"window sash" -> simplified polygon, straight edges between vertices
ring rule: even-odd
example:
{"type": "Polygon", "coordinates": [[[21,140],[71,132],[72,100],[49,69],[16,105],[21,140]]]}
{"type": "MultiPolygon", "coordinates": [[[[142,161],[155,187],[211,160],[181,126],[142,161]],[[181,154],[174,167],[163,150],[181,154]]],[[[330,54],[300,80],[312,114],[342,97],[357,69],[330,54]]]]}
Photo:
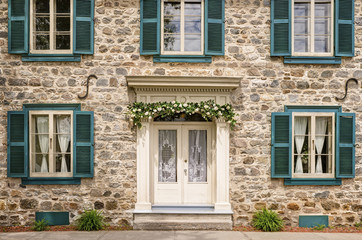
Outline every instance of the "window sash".
{"type": "MultiPolygon", "coordinates": [[[[37,50],[35,46],[36,29],[35,26],[36,23],[35,18],[36,18],[35,5],[36,0],[30,0],[30,40],[29,38],[30,44],[30,53],[37,54],[69,54],[73,53],[73,0],[70,0],[70,49],[64,50],[57,50],[55,46],[56,46],[56,37],[57,33],[62,31],[56,31],[56,13],[55,0],[49,0],[50,27],[49,32],[49,50],[37,50]]],[[[59,35],[64,35],[63,33],[59,35]]]]}
{"type": "Polygon", "coordinates": [[[301,112],[293,112],[292,115],[292,178],[335,178],[335,114],[326,112],[305,113],[301,112]],[[331,167],[331,173],[315,173],[316,159],[318,155],[315,149],[315,137],[320,135],[315,134],[315,121],[316,117],[331,117],[332,121],[331,122],[332,127],[331,130],[331,151],[328,155],[331,160],[329,160],[331,164],[330,169],[331,167]],[[309,130],[308,134],[309,140],[309,159],[308,163],[310,171],[310,173],[295,173],[295,158],[298,154],[295,153],[295,117],[310,117],[309,130]],[[314,146],[311,146],[312,141],[314,142],[314,146]]]}
{"type": "Polygon", "coordinates": [[[73,177],[73,132],[74,128],[73,123],[73,111],[29,111],[29,155],[30,155],[29,160],[29,165],[30,177],[73,177]],[[55,130],[55,125],[54,116],[56,115],[70,115],[71,119],[70,145],[70,172],[54,172],[56,162],[55,159],[56,149],[56,139],[58,135],[55,130]],[[35,142],[33,142],[33,136],[35,131],[34,126],[33,117],[38,115],[42,115],[43,116],[47,115],[49,118],[49,143],[48,156],[49,164],[48,166],[49,172],[43,173],[39,172],[35,172],[35,163],[36,159],[34,157],[35,151],[33,150],[35,147],[35,142]]]}
{"type": "MultiPolygon", "coordinates": [[[[185,45],[185,1],[190,2],[192,2],[192,0],[180,0],[181,7],[180,12],[180,43],[181,41],[180,51],[165,51],[164,48],[164,34],[165,36],[164,29],[164,1],[166,0],[162,0],[161,3],[161,55],[202,55],[204,52],[204,0],[201,0],[201,37],[200,43],[201,45],[201,51],[184,51],[185,45]]],[[[197,35],[195,34],[186,34],[189,35],[197,35]]]]}
{"type": "Polygon", "coordinates": [[[310,48],[310,52],[295,52],[294,47],[295,36],[294,31],[295,28],[294,23],[295,18],[294,7],[296,0],[292,0],[291,3],[292,4],[291,9],[291,29],[292,27],[291,34],[291,38],[292,56],[320,56],[325,57],[330,56],[334,56],[334,1],[332,0],[330,1],[331,7],[330,26],[330,52],[315,52],[315,20],[316,18],[314,12],[315,14],[315,0],[310,0],[310,20],[308,20],[308,24],[310,25],[310,39],[308,43],[308,44],[310,48]]]}

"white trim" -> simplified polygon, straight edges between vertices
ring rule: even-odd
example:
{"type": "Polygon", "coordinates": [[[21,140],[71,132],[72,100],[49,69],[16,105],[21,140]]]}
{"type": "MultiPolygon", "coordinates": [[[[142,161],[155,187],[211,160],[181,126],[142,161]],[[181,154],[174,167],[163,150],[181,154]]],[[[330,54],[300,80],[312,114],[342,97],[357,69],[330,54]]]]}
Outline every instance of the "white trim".
{"type": "Polygon", "coordinates": [[[72,177],[73,175],[73,116],[73,111],[43,111],[29,111],[29,156],[30,164],[29,162],[30,173],[30,177],[72,177]],[[71,119],[71,135],[70,150],[71,148],[70,155],[70,172],[63,173],[61,172],[55,172],[55,158],[54,158],[56,146],[56,137],[57,137],[55,128],[54,119],[54,115],[70,115],[71,119]],[[48,153],[49,157],[49,172],[46,173],[34,172],[34,167],[35,161],[33,158],[33,154],[35,145],[33,145],[33,135],[35,131],[33,131],[35,126],[32,117],[36,115],[47,115],[49,118],[49,149],[48,153]]]}
{"type": "Polygon", "coordinates": [[[327,112],[293,112],[292,115],[292,178],[335,178],[335,113],[327,112]],[[331,171],[331,173],[315,173],[315,148],[312,143],[315,141],[315,117],[331,117],[332,120],[331,125],[331,141],[327,141],[330,145],[329,157],[331,164],[329,168],[331,171]],[[296,116],[300,116],[311,117],[308,123],[309,127],[309,154],[310,152],[309,161],[309,165],[311,172],[309,173],[304,173],[298,174],[294,173],[295,166],[294,164],[295,160],[294,147],[294,120],[296,116]]]}
{"type": "Polygon", "coordinates": [[[55,0],[48,0],[49,2],[49,12],[50,16],[49,17],[50,21],[49,38],[49,50],[36,50],[34,41],[36,36],[35,31],[35,0],[30,0],[30,34],[29,32],[30,38],[30,53],[35,54],[71,54],[73,51],[73,0],[70,0],[70,49],[68,50],[56,50],[56,43],[55,39],[56,31],[56,13],[55,0]]]}
{"type": "Polygon", "coordinates": [[[164,2],[168,0],[162,0],[161,3],[161,55],[202,55],[204,52],[204,0],[200,0],[201,4],[201,31],[200,44],[201,50],[199,51],[186,51],[184,50],[185,38],[185,16],[184,12],[185,6],[185,1],[188,1],[186,0],[179,0],[181,5],[180,14],[180,42],[181,46],[180,47],[180,51],[165,51],[164,48],[164,2]]]}
{"type": "Polygon", "coordinates": [[[330,40],[330,52],[326,53],[319,53],[314,51],[315,46],[315,30],[314,26],[315,18],[315,0],[310,0],[310,7],[311,5],[310,12],[310,20],[308,20],[309,25],[308,27],[310,31],[310,37],[308,38],[310,42],[310,48],[311,46],[310,52],[295,52],[294,49],[294,4],[295,0],[292,0],[292,7],[291,5],[292,11],[291,17],[292,33],[291,42],[292,50],[292,56],[302,56],[321,57],[325,57],[334,56],[334,1],[330,0],[331,6],[330,16],[329,27],[331,33],[330,40]]]}

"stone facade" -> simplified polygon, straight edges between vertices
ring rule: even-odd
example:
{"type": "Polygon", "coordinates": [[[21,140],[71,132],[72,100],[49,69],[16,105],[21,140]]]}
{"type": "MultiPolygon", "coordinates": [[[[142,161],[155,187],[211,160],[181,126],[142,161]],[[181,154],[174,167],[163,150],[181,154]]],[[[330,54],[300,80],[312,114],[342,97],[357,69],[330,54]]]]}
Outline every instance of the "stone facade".
{"type": "Polygon", "coordinates": [[[0,208],[0,225],[30,224],[34,219],[36,211],[70,211],[72,220],[87,207],[103,210],[108,222],[113,225],[126,221],[132,222],[131,210],[136,202],[136,129],[131,127],[125,115],[127,105],[130,101],[125,76],[130,75],[153,76],[233,76],[242,78],[239,88],[232,93],[232,103],[239,115],[237,125],[230,133],[230,198],[234,213],[234,225],[250,223],[252,215],[256,210],[267,207],[278,211],[288,225],[297,226],[299,214],[329,214],[331,225],[350,224],[362,220],[362,168],[361,129],[362,113],[360,87],[352,83],[346,101],[339,102],[334,98],[344,96],[344,82],[351,77],[362,79],[361,61],[362,39],[362,1],[355,1],[355,58],[343,57],[341,65],[286,65],[281,57],[270,57],[270,2],[266,0],[225,0],[225,56],[213,57],[212,63],[153,63],[152,57],[139,55],[140,0],[95,0],[95,53],[91,56],[82,56],[81,62],[22,62],[20,56],[7,54],[7,14],[8,4],[6,0],[0,0],[0,208]],[[24,103],[81,103],[83,110],[95,111],[95,126],[94,179],[82,179],[81,185],[21,185],[21,178],[7,178],[7,135],[7,110],[21,110],[24,103]],[[285,105],[342,105],[343,112],[356,112],[356,178],[344,179],[341,186],[284,186],[283,179],[270,179],[270,150],[271,112],[282,112],[285,105]],[[91,79],[89,98],[80,101],[77,96],[84,93],[86,79],[89,74],[96,74],[99,80],[91,79]]]}

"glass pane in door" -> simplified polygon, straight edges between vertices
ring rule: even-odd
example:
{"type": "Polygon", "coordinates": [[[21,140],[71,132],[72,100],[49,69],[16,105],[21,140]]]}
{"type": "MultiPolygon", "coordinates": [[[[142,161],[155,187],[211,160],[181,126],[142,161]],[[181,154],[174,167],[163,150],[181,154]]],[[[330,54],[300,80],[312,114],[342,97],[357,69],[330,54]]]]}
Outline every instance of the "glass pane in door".
{"type": "Polygon", "coordinates": [[[158,156],[158,182],[177,182],[177,130],[159,130],[159,144],[158,149],[159,147],[158,156]]]}
{"type": "Polygon", "coordinates": [[[188,182],[207,182],[207,130],[189,130],[189,150],[188,177],[188,182]]]}

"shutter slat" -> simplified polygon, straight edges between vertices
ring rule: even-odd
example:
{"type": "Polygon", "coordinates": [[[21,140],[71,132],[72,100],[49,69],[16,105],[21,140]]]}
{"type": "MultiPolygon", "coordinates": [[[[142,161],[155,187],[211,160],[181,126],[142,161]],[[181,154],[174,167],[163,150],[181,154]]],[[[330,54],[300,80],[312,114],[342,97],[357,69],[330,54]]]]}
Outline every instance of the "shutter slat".
{"type": "Polygon", "coordinates": [[[224,0],[205,0],[205,55],[224,55],[224,0]]]}
{"type": "Polygon", "coordinates": [[[354,56],[354,0],[335,0],[335,10],[336,8],[335,15],[335,56],[354,56]]]}
{"type": "Polygon", "coordinates": [[[272,0],[271,5],[271,56],[290,56],[291,54],[291,14],[291,5],[289,0],[272,0]]]}
{"type": "Polygon", "coordinates": [[[19,54],[24,53],[28,53],[28,28],[29,10],[28,8],[29,4],[29,0],[9,0],[8,25],[9,30],[8,31],[8,52],[10,53],[19,54]]]}
{"type": "Polygon", "coordinates": [[[272,178],[291,178],[291,153],[292,135],[291,122],[292,120],[291,113],[287,112],[277,112],[272,114],[272,159],[271,164],[272,174],[272,178]]]}
{"type": "Polygon", "coordinates": [[[339,178],[353,178],[355,175],[355,113],[337,113],[337,117],[336,126],[337,126],[336,133],[336,177],[339,178]]]}
{"type": "Polygon", "coordinates": [[[93,168],[94,150],[94,136],[93,138],[94,121],[93,112],[89,112],[75,111],[74,114],[74,124],[75,128],[74,133],[74,156],[73,154],[74,160],[74,177],[93,177],[93,172],[94,172],[93,168]]]}
{"type": "Polygon", "coordinates": [[[7,173],[8,177],[28,177],[28,117],[27,112],[23,111],[14,112],[10,111],[8,114],[8,124],[7,135],[8,133],[7,142],[8,147],[7,150],[7,173]]]}
{"type": "Polygon", "coordinates": [[[151,55],[160,54],[160,24],[160,0],[141,0],[141,10],[140,17],[141,15],[140,30],[140,55],[151,55]]]}
{"type": "Polygon", "coordinates": [[[74,3],[75,4],[74,11],[74,32],[73,36],[74,42],[74,53],[79,54],[93,54],[94,50],[94,0],[75,0],[74,3]]]}

